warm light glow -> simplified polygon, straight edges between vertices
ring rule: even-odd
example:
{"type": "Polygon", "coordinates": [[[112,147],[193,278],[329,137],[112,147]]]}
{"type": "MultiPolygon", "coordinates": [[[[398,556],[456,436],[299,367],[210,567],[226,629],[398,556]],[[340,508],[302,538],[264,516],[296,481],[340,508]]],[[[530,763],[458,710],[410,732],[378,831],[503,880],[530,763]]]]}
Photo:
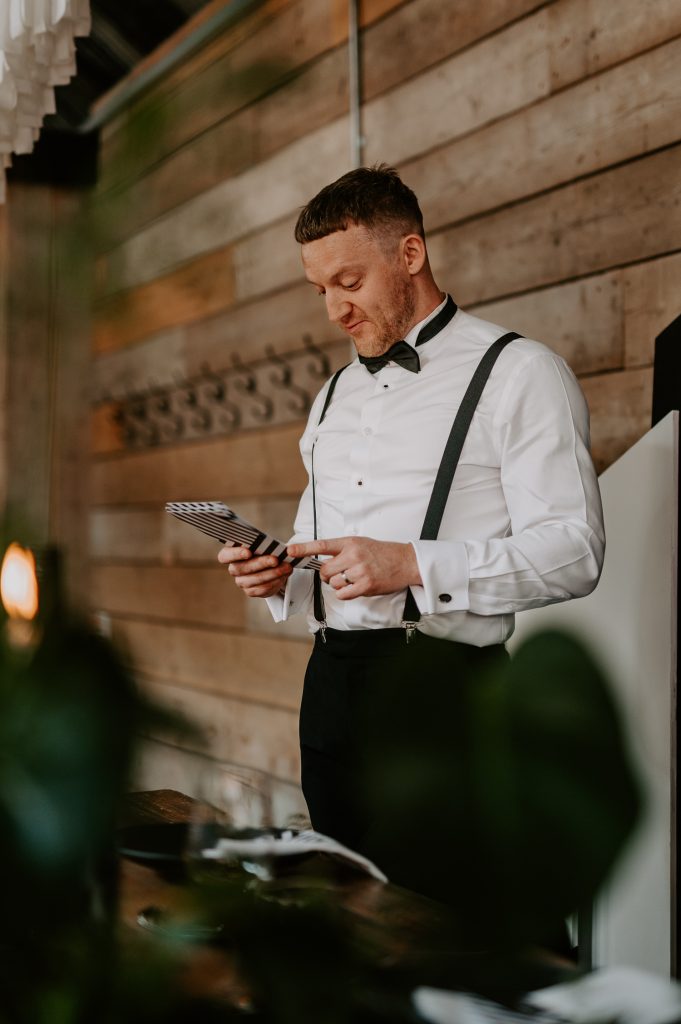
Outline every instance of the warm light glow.
{"type": "Polygon", "coordinates": [[[36,573],[35,560],[32,552],[13,542],[8,548],[5,554],[0,575],[0,594],[5,608],[10,617],[27,620],[34,619],[38,609],[38,587],[36,573]]]}

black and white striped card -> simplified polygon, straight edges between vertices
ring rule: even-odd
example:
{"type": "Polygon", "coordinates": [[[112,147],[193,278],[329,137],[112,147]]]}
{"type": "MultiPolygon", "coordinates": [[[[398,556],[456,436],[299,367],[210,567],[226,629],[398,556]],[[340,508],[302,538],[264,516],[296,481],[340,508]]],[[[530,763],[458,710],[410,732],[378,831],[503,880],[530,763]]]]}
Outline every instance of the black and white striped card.
{"type": "Polygon", "coordinates": [[[286,544],[263,532],[239,516],[223,502],[215,501],[202,502],[170,502],[165,505],[166,512],[187,523],[224,544],[230,543],[234,545],[247,547],[256,555],[275,555],[280,562],[289,562],[295,567],[317,570],[322,566],[319,557],[293,558],[286,554],[286,544]]]}

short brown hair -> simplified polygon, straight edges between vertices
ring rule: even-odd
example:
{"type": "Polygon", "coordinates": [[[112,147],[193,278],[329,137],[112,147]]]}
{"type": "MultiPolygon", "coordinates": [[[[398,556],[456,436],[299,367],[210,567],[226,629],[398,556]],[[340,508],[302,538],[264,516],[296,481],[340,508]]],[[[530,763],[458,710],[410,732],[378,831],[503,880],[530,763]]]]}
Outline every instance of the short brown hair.
{"type": "Polygon", "coordinates": [[[363,225],[371,230],[382,231],[399,229],[401,234],[414,233],[424,237],[423,219],[416,195],[401,180],[396,170],[383,164],[372,167],[362,167],[348,172],[321,190],[301,211],[295,227],[295,240],[303,245],[336,232],[346,230],[349,224],[363,225]]]}

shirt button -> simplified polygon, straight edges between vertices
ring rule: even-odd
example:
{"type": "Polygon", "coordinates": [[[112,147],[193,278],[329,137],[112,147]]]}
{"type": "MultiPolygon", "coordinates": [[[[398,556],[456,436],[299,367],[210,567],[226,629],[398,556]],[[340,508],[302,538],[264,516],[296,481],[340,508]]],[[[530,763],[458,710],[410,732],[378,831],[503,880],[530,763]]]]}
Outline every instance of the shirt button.
{"type": "Polygon", "coordinates": [[[371,428],[366,426],[363,430],[363,434],[366,436],[370,436],[373,432],[371,428]]]}
{"type": "Polygon", "coordinates": [[[357,482],[357,486],[361,486],[363,485],[363,481],[362,480],[358,480],[357,482]]]}
{"type": "Polygon", "coordinates": [[[451,595],[447,593],[444,593],[439,595],[438,599],[440,602],[447,603],[451,601],[451,595]]]}

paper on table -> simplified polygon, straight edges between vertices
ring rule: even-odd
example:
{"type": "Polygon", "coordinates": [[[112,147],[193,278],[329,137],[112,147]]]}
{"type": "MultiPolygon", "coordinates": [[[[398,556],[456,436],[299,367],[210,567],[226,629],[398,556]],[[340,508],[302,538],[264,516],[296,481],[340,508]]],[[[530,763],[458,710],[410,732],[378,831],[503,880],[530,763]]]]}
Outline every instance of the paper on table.
{"type": "Polygon", "coordinates": [[[246,839],[220,838],[214,847],[201,851],[205,858],[220,861],[227,861],[237,858],[265,856],[291,856],[317,852],[332,854],[355,865],[379,881],[387,882],[387,878],[374,863],[367,858],[327,836],[312,830],[297,832],[287,830],[280,835],[266,834],[246,839]]]}
{"type": "Polygon", "coordinates": [[[241,517],[221,501],[203,501],[199,502],[170,502],[165,505],[165,511],[224,544],[229,543],[235,545],[248,547],[255,555],[272,555],[278,558],[279,562],[289,562],[293,567],[310,569],[316,571],[321,567],[321,560],[315,556],[304,558],[293,558],[286,553],[286,544],[259,529],[241,517]]]}
{"type": "Polygon", "coordinates": [[[470,992],[459,992],[443,990],[423,986],[413,991],[412,1000],[419,1017],[430,1024],[568,1024],[568,1020],[550,1013],[534,1010],[514,1010],[470,992]]]}

